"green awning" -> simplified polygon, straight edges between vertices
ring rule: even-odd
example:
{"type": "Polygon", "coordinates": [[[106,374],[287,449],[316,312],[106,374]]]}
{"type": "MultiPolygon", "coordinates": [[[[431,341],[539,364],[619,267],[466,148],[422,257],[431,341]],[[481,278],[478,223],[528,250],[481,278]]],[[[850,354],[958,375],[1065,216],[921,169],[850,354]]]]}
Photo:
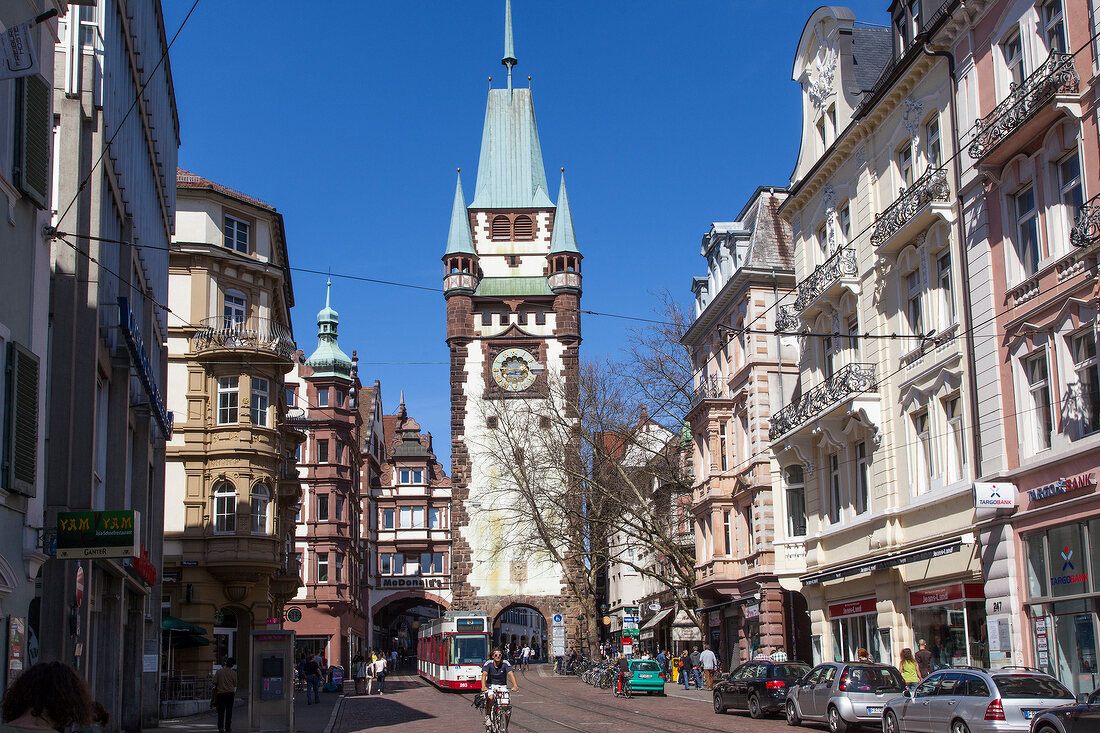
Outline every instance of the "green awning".
{"type": "Polygon", "coordinates": [[[179,633],[179,632],[196,635],[203,637],[207,634],[206,630],[196,625],[171,616],[166,616],[162,621],[162,632],[168,632],[179,633]]]}

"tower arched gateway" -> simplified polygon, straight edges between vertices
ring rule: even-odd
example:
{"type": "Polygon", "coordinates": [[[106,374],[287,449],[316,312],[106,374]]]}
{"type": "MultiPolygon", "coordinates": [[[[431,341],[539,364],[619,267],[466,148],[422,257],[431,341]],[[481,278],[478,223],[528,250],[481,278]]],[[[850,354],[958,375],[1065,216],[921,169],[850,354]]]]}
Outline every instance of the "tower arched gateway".
{"type": "MultiPolygon", "coordinates": [[[[444,264],[444,286],[447,305],[447,338],[451,359],[452,450],[452,584],[454,609],[496,612],[517,602],[542,611],[550,625],[551,655],[555,639],[558,649],[581,646],[583,612],[569,581],[570,574],[583,572],[566,551],[557,555],[509,540],[516,516],[524,516],[525,502],[507,497],[509,468],[489,446],[510,416],[521,415],[536,429],[545,429],[551,422],[551,389],[567,396],[577,394],[579,373],[581,266],[563,176],[556,205],[549,197],[530,89],[513,88],[511,71],[517,62],[512,46],[511,3],[506,4],[505,53],[502,63],[508,68],[507,87],[489,89],[474,199],[468,207],[458,178],[444,264]]],[[[522,462],[522,445],[507,454],[522,462]]]]}

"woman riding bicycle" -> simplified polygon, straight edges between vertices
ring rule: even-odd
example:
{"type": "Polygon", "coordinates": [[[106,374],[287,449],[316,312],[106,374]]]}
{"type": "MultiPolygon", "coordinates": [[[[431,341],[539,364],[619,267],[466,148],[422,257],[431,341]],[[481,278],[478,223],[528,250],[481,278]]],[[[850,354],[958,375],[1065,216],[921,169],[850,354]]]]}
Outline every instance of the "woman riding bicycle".
{"type": "Polygon", "coordinates": [[[514,673],[510,664],[504,660],[504,653],[502,649],[497,648],[492,651],[492,659],[483,666],[481,678],[481,690],[486,693],[485,724],[488,729],[492,725],[491,717],[495,703],[496,696],[492,688],[496,686],[506,686],[509,682],[513,691],[519,690],[514,673]]]}
{"type": "Polygon", "coordinates": [[[624,653],[620,651],[617,660],[618,673],[616,685],[616,695],[623,695],[623,685],[631,679],[631,674],[629,666],[629,660],[627,660],[624,653]]]}

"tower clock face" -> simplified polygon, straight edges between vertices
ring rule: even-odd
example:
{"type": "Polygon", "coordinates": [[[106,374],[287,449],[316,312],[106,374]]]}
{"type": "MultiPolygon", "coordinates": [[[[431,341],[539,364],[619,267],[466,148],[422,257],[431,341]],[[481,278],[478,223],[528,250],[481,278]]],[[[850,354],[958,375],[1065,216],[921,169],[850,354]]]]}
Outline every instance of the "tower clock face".
{"type": "Polygon", "coordinates": [[[536,362],[535,357],[529,352],[523,349],[514,347],[502,350],[495,358],[492,364],[492,374],[495,381],[502,389],[512,392],[517,392],[525,390],[533,384],[537,375],[530,369],[536,362]]]}

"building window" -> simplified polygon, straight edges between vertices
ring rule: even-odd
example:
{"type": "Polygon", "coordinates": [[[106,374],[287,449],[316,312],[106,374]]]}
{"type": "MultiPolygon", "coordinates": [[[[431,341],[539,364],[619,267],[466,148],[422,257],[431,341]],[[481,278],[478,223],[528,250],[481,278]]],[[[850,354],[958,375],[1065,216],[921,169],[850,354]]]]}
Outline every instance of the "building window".
{"type": "Polygon", "coordinates": [[[239,376],[227,376],[218,379],[218,425],[235,424],[240,420],[238,414],[239,396],[239,376]]]}
{"type": "Polygon", "coordinates": [[[834,104],[829,106],[826,114],[828,121],[828,133],[830,136],[830,140],[835,140],[838,132],[837,127],[837,116],[836,105],[834,104]]]}
{"type": "Polygon", "coordinates": [[[728,462],[727,458],[728,446],[728,434],[730,421],[727,420],[722,422],[720,437],[720,467],[723,472],[728,470],[728,462]]]}
{"type": "Polygon", "coordinates": [[[395,509],[391,508],[386,508],[382,510],[382,529],[395,529],[395,509]]]}
{"type": "Polygon", "coordinates": [[[818,228],[816,233],[817,241],[821,257],[821,262],[824,263],[832,253],[829,245],[827,229],[826,223],[822,223],[818,228]]]}
{"type": "Polygon", "coordinates": [[[400,527],[404,529],[420,529],[424,528],[424,507],[402,507],[400,510],[400,527]]]}
{"type": "Polygon", "coordinates": [[[317,583],[327,583],[328,581],[329,552],[319,552],[317,555],[317,583]]]}
{"type": "Polygon", "coordinates": [[[831,523],[835,524],[839,522],[841,514],[842,491],[841,474],[839,462],[839,455],[835,453],[828,456],[829,474],[829,493],[827,499],[827,505],[828,516],[831,523]]]}
{"type": "Polygon", "coordinates": [[[1036,442],[1035,446],[1037,450],[1044,450],[1050,448],[1053,427],[1049,378],[1046,354],[1045,350],[1041,350],[1036,354],[1024,360],[1024,369],[1029,392],[1030,410],[1036,442]]]}
{"type": "Polygon", "coordinates": [[[961,401],[958,393],[945,398],[943,403],[948,439],[948,458],[949,474],[947,478],[949,483],[963,479],[963,468],[965,464],[965,449],[962,420],[961,401]]]}
{"type": "Polygon", "coordinates": [[[1008,81],[1012,87],[1020,85],[1025,77],[1021,37],[1019,32],[1015,32],[1000,44],[1002,57],[1008,74],[1008,81]]]}
{"type": "Polygon", "coordinates": [[[1061,0],[1048,0],[1041,7],[1041,19],[1047,50],[1051,52],[1065,53],[1067,45],[1061,0]]]}
{"type": "Polygon", "coordinates": [[[326,387],[318,390],[318,402],[317,407],[329,407],[329,389],[326,387]]]}
{"type": "Polygon", "coordinates": [[[904,54],[909,45],[911,40],[908,34],[909,27],[904,8],[902,6],[893,18],[894,33],[895,41],[895,55],[899,57],[904,54]]]}
{"type": "Polygon", "coordinates": [[[936,168],[940,166],[942,157],[940,135],[940,127],[938,117],[933,117],[927,124],[925,129],[926,141],[926,148],[929,167],[936,168]]]}
{"type": "Polygon", "coordinates": [[[870,498],[870,460],[866,442],[860,442],[857,446],[857,490],[854,508],[856,515],[861,514],[868,510],[870,498]]]}
{"type": "Polygon", "coordinates": [[[400,483],[403,484],[419,484],[423,483],[423,469],[400,469],[399,473],[400,483]]]}
{"type": "Polygon", "coordinates": [[[345,497],[338,495],[335,498],[334,520],[343,522],[345,497]]]}
{"type": "Polygon", "coordinates": [[[234,290],[229,290],[224,293],[223,298],[223,314],[224,328],[231,331],[245,323],[247,316],[247,299],[244,294],[234,290]]]}
{"type": "Polygon", "coordinates": [[[827,149],[826,128],[825,118],[823,116],[818,119],[816,125],[816,129],[823,151],[827,149]]]}
{"type": "Polygon", "coordinates": [[[269,398],[270,392],[268,379],[253,377],[251,379],[251,402],[250,411],[252,425],[268,427],[269,398]]]}
{"type": "Polygon", "coordinates": [[[254,534],[268,534],[268,516],[271,497],[270,492],[266,485],[258,483],[252,487],[251,502],[251,515],[252,523],[251,532],[254,534]]]}
{"type": "Polygon", "coordinates": [[[1038,224],[1037,214],[1035,206],[1035,196],[1033,187],[1029,186],[1014,196],[1015,210],[1017,225],[1017,235],[1015,245],[1016,252],[1024,277],[1030,277],[1037,272],[1040,259],[1038,224]]]}
{"type": "Polygon", "coordinates": [[[395,575],[403,575],[405,572],[405,559],[403,553],[394,553],[390,554],[391,560],[392,573],[395,575]]]}
{"type": "Polygon", "coordinates": [[[328,439],[317,440],[317,448],[318,450],[317,463],[329,463],[329,443],[328,439]]]}
{"type": "Polygon", "coordinates": [[[441,508],[431,508],[428,510],[429,524],[429,529],[443,529],[443,514],[441,508]]]}
{"type": "Polygon", "coordinates": [[[336,407],[343,409],[346,398],[346,392],[337,388],[335,391],[335,399],[336,407]]]}
{"type": "Polygon", "coordinates": [[[296,403],[296,388],[292,386],[287,386],[285,389],[285,396],[286,404],[287,408],[291,408],[295,407],[296,403]]]}
{"type": "Polygon", "coordinates": [[[850,202],[846,201],[840,207],[838,215],[838,221],[841,237],[838,246],[845,246],[850,240],[851,219],[850,212],[850,202]]]}
{"type": "Polygon", "coordinates": [[[344,558],[342,553],[337,552],[335,555],[335,580],[337,584],[343,582],[343,574],[344,558]]]}
{"type": "Polygon", "coordinates": [[[920,483],[918,487],[922,490],[927,490],[930,486],[934,470],[930,424],[928,410],[923,410],[914,414],[912,418],[916,439],[918,456],[918,468],[920,483]]]}
{"type": "Polygon", "coordinates": [[[1076,418],[1082,427],[1078,434],[1083,435],[1090,434],[1100,429],[1100,368],[1098,364],[1095,332],[1091,327],[1087,330],[1070,336],[1070,350],[1077,382],[1072,388],[1077,403],[1069,411],[1071,418],[1076,418]]]}
{"type": "Polygon", "coordinates": [[[915,39],[921,30],[921,0],[910,0],[908,5],[910,25],[911,31],[910,38],[915,39]]]}
{"type": "Polygon", "coordinates": [[[733,527],[731,519],[732,512],[726,509],[723,513],[723,531],[726,545],[725,550],[728,557],[734,557],[734,546],[735,540],[733,527]]]}
{"type": "Polygon", "coordinates": [[[392,574],[392,554],[388,553],[382,553],[379,557],[379,573],[383,575],[388,575],[392,574]]]}
{"type": "Polygon", "coordinates": [[[788,535],[792,537],[806,536],[807,521],[805,495],[804,474],[803,468],[799,465],[792,465],[783,470],[783,475],[785,487],[788,535]]]}
{"type": "Polygon", "coordinates": [[[1075,224],[1083,204],[1084,194],[1082,186],[1080,162],[1078,154],[1075,151],[1058,162],[1059,201],[1062,208],[1062,217],[1061,221],[1063,241],[1068,241],[1068,234],[1075,224]]]}
{"type": "Polygon", "coordinates": [[[221,482],[215,486],[214,499],[214,532],[219,533],[232,533],[236,531],[236,491],[233,485],[227,482],[221,482]]]}
{"type": "Polygon", "coordinates": [[[861,359],[861,355],[858,316],[853,314],[848,320],[847,324],[848,342],[848,348],[850,351],[850,359],[852,363],[857,362],[861,359]]]}
{"type": "Polygon", "coordinates": [[[249,233],[250,225],[246,222],[231,216],[224,216],[224,247],[247,254],[250,250],[249,243],[249,233]]]}
{"type": "Polygon", "coordinates": [[[344,449],[345,447],[343,443],[339,441],[336,441],[335,446],[335,453],[336,461],[335,461],[337,465],[344,465],[344,449]]]}
{"type": "Polygon", "coordinates": [[[922,301],[922,293],[920,272],[919,268],[906,276],[907,296],[907,321],[911,335],[920,336],[923,332],[922,301]]]}
{"type": "Polygon", "coordinates": [[[329,494],[322,494],[317,496],[317,521],[329,521],[329,494]]]}
{"type": "Polygon", "coordinates": [[[913,157],[911,144],[907,143],[906,145],[898,149],[895,156],[898,169],[900,184],[902,188],[909,188],[913,182],[913,157]]]}
{"type": "Polygon", "coordinates": [[[842,339],[839,334],[835,335],[831,334],[823,337],[821,341],[823,352],[823,373],[825,382],[830,380],[834,375],[841,346],[842,339]]]}
{"type": "Polygon", "coordinates": [[[753,505],[750,503],[744,507],[743,511],[744,521],[744,525],[746,529],[746,550],[745,554],[752,554],[754,551],[754,534],[753,505]]]}
{"type": "Polygon", "coordinates": [[[511,231],[511,225],[507,216],[503,215],[499,215],[493,218],[491,225],[491,239],[496,240],[506,240],[510,239],[511,231]]]}
{"type": "Polygon", "coordinates": [[[941,328],[945,329],[955,323],[956,317],[953,294],[950,253],[944,253],[937,260],[941,316],[941,328]]]}

